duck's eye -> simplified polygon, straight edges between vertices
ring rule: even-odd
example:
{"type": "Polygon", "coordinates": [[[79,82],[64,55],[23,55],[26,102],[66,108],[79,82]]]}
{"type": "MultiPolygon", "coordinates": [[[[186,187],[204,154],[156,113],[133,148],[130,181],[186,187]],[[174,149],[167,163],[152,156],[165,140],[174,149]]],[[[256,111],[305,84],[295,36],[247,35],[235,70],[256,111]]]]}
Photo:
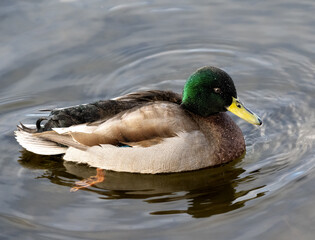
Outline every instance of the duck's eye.
{"type": "Polygon", "coordinates": [[[213,89],[215,93],[219,94],[222,93],[221,89],[219,88],[215,88],[213,89]]]}

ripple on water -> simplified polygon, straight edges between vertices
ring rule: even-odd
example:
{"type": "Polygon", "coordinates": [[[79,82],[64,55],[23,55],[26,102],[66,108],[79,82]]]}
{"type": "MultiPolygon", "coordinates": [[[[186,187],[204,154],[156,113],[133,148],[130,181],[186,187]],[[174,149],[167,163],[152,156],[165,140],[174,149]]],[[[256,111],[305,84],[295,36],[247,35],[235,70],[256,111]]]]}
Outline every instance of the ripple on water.
{"type": "Polygon", "coordinates": [[[186,49],[181,49],[158,52],[148,56],[144,56],[121,67],[112,72],[110,75],[98,82],[97,87],[90,89],[90,95],[101,95],[104,88],[110,84],[115,90],[115,94],[124,94],[136,90],[140,90],[156,88],[165,89],[171,89],[177,91],[181,91],[187,77],[194,71],[202,66],[209,65],[216,63],[216,67],[226,67],[226,62],[234,61],[237,57],[237,53],[233,50],[222,48],[195,48],[189,48],[188,45],[186,49]]]}

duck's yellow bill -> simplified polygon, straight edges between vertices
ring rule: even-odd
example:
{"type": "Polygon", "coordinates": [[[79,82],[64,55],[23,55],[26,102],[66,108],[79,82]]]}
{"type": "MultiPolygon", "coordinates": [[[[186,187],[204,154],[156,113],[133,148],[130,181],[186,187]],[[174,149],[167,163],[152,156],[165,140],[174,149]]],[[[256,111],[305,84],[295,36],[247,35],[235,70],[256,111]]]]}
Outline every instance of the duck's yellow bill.
{"type": "Polygon", "coordinates": [[[248,109],[236,98],[232,97],[233,99],[232,103],[230,106],[226,107],[228,111],[232,112],[233,113],[239,117],[252,124],[257,125],[261,125],[262,123],[261,119],[254,113],[248,109]]]}

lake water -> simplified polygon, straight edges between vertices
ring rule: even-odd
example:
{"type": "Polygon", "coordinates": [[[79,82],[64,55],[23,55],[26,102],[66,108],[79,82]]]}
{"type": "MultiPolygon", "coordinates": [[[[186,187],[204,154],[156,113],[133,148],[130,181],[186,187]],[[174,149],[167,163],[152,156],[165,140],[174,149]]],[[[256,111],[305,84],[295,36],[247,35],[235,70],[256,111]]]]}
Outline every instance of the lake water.
{"type": "Polygon", "coordinates": [[[243,1],[147,1],[55,0],[51,1],[25,0],[21,1],[1,0],[0,5],[0,174],[0,239],[213,239],[315,239],[315,101],[315,2],[310,0],[243,1]],[[107,172],[105,182],[84,190],[70,192],[76,181],[95,174],[95,169],[63,162],[57,158],[43,157],[25,152],[15,140],[13,133],[19,121],[32,124],[42,114],[37,110],[72,105],[106,99],[137,90],[156,89],[166,89],[181,92],[185,80],[194,70],[205,65],[213,65],[225,69],[233,78],[240,98],[247,106],[261,116],[264,123],[261,127],[255,127],[236,117],[232,116],[242,129],[246,140],[247,152],[243,158],[224,166],[186,173],[153,176],[147,175],[107,172]]]}

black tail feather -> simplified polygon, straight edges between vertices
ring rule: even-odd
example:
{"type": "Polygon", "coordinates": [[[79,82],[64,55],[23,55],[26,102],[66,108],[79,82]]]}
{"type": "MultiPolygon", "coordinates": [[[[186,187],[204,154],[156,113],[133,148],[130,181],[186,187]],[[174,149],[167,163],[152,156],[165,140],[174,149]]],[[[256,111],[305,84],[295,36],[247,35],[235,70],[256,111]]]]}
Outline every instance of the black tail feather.
{"type": "Polygon", "coordinates": [[[41,123],[43,120],[47,120],[47,118],[39,118],[36,122],[36,126],[37,132],[41,132],[42,130],[41,123]]]}

